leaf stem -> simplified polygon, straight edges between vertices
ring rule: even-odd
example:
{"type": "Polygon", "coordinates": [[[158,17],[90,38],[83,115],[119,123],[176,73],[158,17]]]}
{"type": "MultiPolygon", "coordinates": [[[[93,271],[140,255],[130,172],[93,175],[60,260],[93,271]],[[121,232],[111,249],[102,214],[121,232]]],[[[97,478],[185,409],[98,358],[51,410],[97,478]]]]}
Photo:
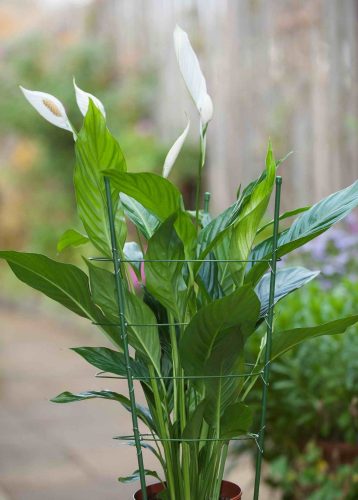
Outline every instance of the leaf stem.
{"type": "Polygon", "coordinates": [[[151,378],[152,382],[151,382],[155,403],[157,417],[158,421],[159,431],[164,441],[162,441],[165,457],[166,469],[165,471],[169,490],[171,496],[171,500],[175,500],[176,498],[175,483],[172,466],[172,452],[170,444],[168,440],[170,434],[167,427],[165,423],[163,412],[162,403],[158,389],[157,382],[155,378],[155,374],[153,366],[149,365],[149,374],[151,378]]]}
{"type": "MultiPolygon", "coordinates": [[[[182,378],[184,374],[183,370],[181,367],[178,349],[175,327],[170,325],[170,336],[172,348],[172,353],[173,373],[174,377],[182,377],[180,378],[174,378],[174,405],[175,409],[174,414],[180,424],[180,435],[182,434],[186,425],[186,399],[185,380],[182,378]]],[[[181,447],[182,451],[182,466],[183,480],[184,498],[187,500],[191,500],[190,475],[190,449],[188,443],[182,443],[181,447]]],[[[172,325],[174,322],[173,314],[169,314],[169,321],[172,325]]]]}
{"type": "Polygon", "coordinates": [[[179,421],[178,393],[178,384],[179,380],[175,377],[179,377],[178,357],[178,353],[176,335],[173,316],[170,312],[168,317],[170,325],[169,328],[172,356],[173,378],[174,376],[173,383],[173,395],[174,403],[173,402],[174,409],[173,407],[174,418],[173,422],[179,421]]]}
{"type": "Polygon", "coordinates": [[[200,202],[201,194],[202,172],[203,168],[205,164],[206,154],[206,138],[207,124],[203,129],[200,122],[200,150],[198,166],[197,181],[196,187],[195,218],[195,223],[197,231],[199,230],[199,218],[200,202]]]}
{"type": "Polygon", "coordinates": [[[219,444],[218,449],[216,453],[220,456],[219,462],[216,468],[218,470],[218,474],[216,478],[216,485],[213,494],[213,498],[218,498],[220,497],[221,485],[223,477],[226,460],[227,455],[228,451],[228,444],[225,443],[223,446],[222,443],[217,443],[219,444]],[[219,453],[219,448],[221,448],[220,452],[219,453]]]}

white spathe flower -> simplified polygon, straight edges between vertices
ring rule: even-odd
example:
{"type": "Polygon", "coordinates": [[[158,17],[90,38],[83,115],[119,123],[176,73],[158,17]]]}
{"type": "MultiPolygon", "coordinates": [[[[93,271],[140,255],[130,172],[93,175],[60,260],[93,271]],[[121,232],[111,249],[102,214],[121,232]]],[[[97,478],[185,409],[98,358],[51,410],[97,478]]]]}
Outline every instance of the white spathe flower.
{"type": "Polygon", "coordinates": [[[89,104],[89,99],[91,99],[96,106],[101,112],[105,119],[106,115],[105,109],[101,101],[95,96],[89,93],[84,91],[77,86],[74,77],[73,79],[73,84],[75,89],[76,97],[77,104],[83,116],[85,116],[87,112],[89,104]]]}
{"type": "Polygon", "coordinates": [[[66,113],[64,106],[58,99],[50,94],[44,92],[28,90],[21,86],[20,88],[28,102],[32,105],[41,116],[54,125],[69,131],[74,132],[66,113]]]}
{"type": "Polygon", "coordinates": [[[213,107],[211,99],[207,91],[206,82],[200,67],[198,59],[190,43],[187,33],[177,25],[174,31],[174,43],[176,55],[180,70],[188,90],[199,112],[202,124],[204,126],[212,119],[213,111],[213,107]]]}
{"type": "Polygon", "coordinates": [[[202,105],[200,109],[200,113],[202,124],[205,126],[212,119],[213,113],[213,105],[212,100],[209,94],[206,94],[206,95],[203,99],[202,105]]]}
{"type": "Polygon", "coordinates": [[[179,136],[170,149],[165,159],[162,175],[166,178],[168,177],[173,166],[181,150],[187,136],[190,126],[190,120],[188,120],[186,127],[180,136],[179,136]]]}

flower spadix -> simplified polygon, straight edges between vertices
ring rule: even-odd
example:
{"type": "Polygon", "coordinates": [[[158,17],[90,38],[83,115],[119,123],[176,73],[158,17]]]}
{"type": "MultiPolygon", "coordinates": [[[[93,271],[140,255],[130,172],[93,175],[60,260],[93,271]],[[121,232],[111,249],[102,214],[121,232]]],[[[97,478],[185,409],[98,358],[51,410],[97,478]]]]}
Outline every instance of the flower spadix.
{"type": "Polygon", "coordinates": [[[106,116],[105,109],[101,101],[95,96],[91,94],[80,89],[76,84],[75,79],[73,79],[73,84],[75,89],[76,97],[77,104],[83,116],[85,116],[87,112],[89,104],[89,99],[91,99],[95,105],[101,112],[105,119],[106,116]]]}
{"type": "Polygon", "coordinates": [[[30,90],[20,86],[20,88],[28,102],[34,107],[39,114],[49,122],[56,126],[72,132],[74,131],[67,116],[64,106],[57,98],[50,94],[43,92],[30,90]]]}
{"type": "Polygon", "coordinates": [[[188,119],[187,125],[182,133],[176,140],[173,145],[170,149],[165,159],[162,175],[166,178],[169,174],[181,150],[187,136],[190,126],[190,120],[188,119]]]}
{"type": "Polygon", "coordinates": [[[186,32],[177,25],[174,31],[174,43],[176,55],[180,70],[188,90],[198,110],[203,127],[211,120],[213,113],[213,106],[212,101],[207,91],[206,82],[200,67],[198,59],[191,45],[190,41],[186,32]]]}

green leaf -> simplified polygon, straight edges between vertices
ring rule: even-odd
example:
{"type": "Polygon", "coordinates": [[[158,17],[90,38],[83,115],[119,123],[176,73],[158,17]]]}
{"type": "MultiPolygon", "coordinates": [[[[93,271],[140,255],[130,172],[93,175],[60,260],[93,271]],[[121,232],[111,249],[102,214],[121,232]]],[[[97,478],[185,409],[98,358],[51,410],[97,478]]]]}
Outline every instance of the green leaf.
{"type": "Polygon", "coordinates": [[[223,292],[219,281],[218,272],[218,264],[215,260],[215,256],[212,251],[206,258],[205,262],[202,264],[196,277],[197,282],[203,295],[201,302],[204,304],[213,300],[223,297],[224,293],[223,292]]]}
{"type": "MultiPolygon", "coordinates": [[[[272,191],[276,167],[274,160],[270,142],[266,158],[266,169],[259,178],[251,182],[243,191],[240,198],[238,200],[201,230],[198,237],[199,245],[200,259],[204,259],[207,254],[214,249],[217,258],[245,260],[247,252],[247,246],[250,250],[253,242],[252,235],[255,226],[255,237],[258,224],[265,212],[270,195],[272,191]],[[248,233],[244,233],[247,229],[248,233]]],[[[235,264],[219,264],[222,276],[220,281],[223,285],[230,269],[233,275],[239,273],[243,266],[239,263],[235,264]]],[[[200,264],[196,266],[196,272],[200,266],[200,264]]],[[[224,288],[229,289],[228,284],[224,288]]]]}
{"type": "Polygon", "coordinates": [[[146,286],[148,290],[160,303],[171,311],[176,318],[180,319],[183,312],[182,303],[186,290],[186,286],[182,276],[183,262],[176,262],[184,260],[184,247],[175,230],[174,225],[176,218],[176,213],[163,223],[148,242],[148,249],[145,258],[145,264],[146,286]]]}
{"type": "Polygon", "coordinates": [[[215,257],[221,261],[217,263],[218,269],[218,282],[222,291],[223,295],[228,295],[233,292],[236,287],[237,281],[237,273],[231,269],[231,263],[227,260],[231,258],[229,254],[230,250],[230,247],[234,226],[229,227],[224,236],[218,243],[215,247],[215,257]]]}
{"type": "Polygon", "coordinates": [[[252,409],[248,406],[240,402],[236,402],[226,408],[221,418],[220,425],[220,436],[221,438],[230,440],[231,439],[247,433],[252,423],[253,415],[252,409]]]}
{"type": "Polygon", "coordinates": [[[241,196],[229,207],[210,222],[200,231],[198,239],[201,253],[200,258],[205,258],[205,256],[228,232],[224,230],[230,230],[232,226],[238,218],[244,206],[245,206],[249,199],[255,186],[260,182],[264,180],[266,176],[266,171],[264,171],[259,178],[252,182],[246,187],[241,196]]]}
{"type": "MultiPolygon", "coordinates": [[[[74,402],[83,401],[91,399],[105,399],[115,401],[120,403],[127,411],[131,412],[131,405],[130,401],[127,397],[112,391],[104,390],[99,391],[88,391],[76,394],[66,391],[60,394],[51,400],[51,402],[61,404],[74,402]]],[[[136,408],[137,415],[140,420],[151,429],[155,428],[152,418],[148,409],[138,404],[137,403],[136,408]]]]}
{"type": "Polygon", "coordinates": [[[216,422],[216,408],[219,408],[221,414],[227,405],[233,402],[234,395],[238,393],[237,389],[241,382],[237,378],[223,377],[226,375],[236,373],[242,368],[244,344],[249,335],[254,331],[259,313],[260,305],[257,295],[250,287],[244,286],[230,295],[210,303],[199,310],[185,330],[179,344],[179,351],[181,362],[186,374],[200,377],[195,383],[199,390],[205,389],[205,398],[208,403],[205,409],[205,419],[214,426],[216,422]]]}
{"type": "Polygon", "coordinates": [[[180,355],[185,372],[189,375],[214,375],[220,373],[222,368],[228,373],[240,353],[243,343],[253,330],[259,316],[260,303],[256,294],[250,287],[244,286],[228,296],[212,302],[199,310],[184,331],[179,347],[180,355]]]}
{"type": "MultiPolygon", "coordinates": [[[[258,178],[250,182],[243,190],[240,198],[238,197],[240,201],[241,204],[244,205],[248,202],[251,197],[251,196],[258,184],[262,183],[265,179],[267,175],[267,163],[265,169],[258,178]]],[[[271,147],[271,145],[269,142],[269,147],[271,147]]],[[[266,159],[267,161],[267,156],[266,159]]]]}
{"type": "Polygon", "coordinates": [[[181,210],[178,211],[174,226],[177,234],[183,244],[185,257],[187,259],[191,259],[195,258],[195,254],[197,241],[197,236],[195,227],[190,216],[187,212],[181,210]]]}
{"type": "Polygon", "coordinates": [[[150,173],[128,173],[117,171],[103,169],[102,174],[110,178],[112,184],[120,193],[124,193],[133,198],[162,221],[166,219],[171,215],[182,207],[182,198],[178,189],[169,181],[156,174],[150,173]]]}
{"type": "MultiPolygon", "coordinates": [[[[158,373],[160,372],[160,345],[158,332],[156,324],[156,319],[150,308],[140,299],[125,288],[125,300],[126,308],[124,313],[127,324],[128,338],[129,343],[137,352],[154,366],[158,373]]],[[[87,262],[89,267],[90,283],[94,302],[100,307],[109,321],[115,324],[119,323],[115,280],[114,275],[110,272],[93,265],[92,263],[87,262]]]]}
{"type": "Polygon", "coordinates": [[[306,340],[323,335],[331,335],[344,333],[347,328],[358,322],[358,315],[343,318],[319,325],[311,327],[298,328],[274,333],[272,341],[272,353],[271,358],[272,360],[283,354],[297,345],[306,340]]]}
{"type": "Polygon", "coordinates": [[[147,240],[153,235],[160,223],[160,220],[154,215],[150,212],[140,203],[135,199],[131,197],[124,193],[120,193],[120,199],[124,208],[125,214],[144,236],[147,240]]]}
{"type": "Polygon", "coordinates": [[[96,308],[91,299],[87,275],[81,270],[73,265],[56,262],[41,254],[14,252],[16,251],[0,251],[0,258],[5,259],[16,276],[23,282],[63,305],[68,309],[83,317],[88,318],[95,321],[97,316],[96,308]]]}
{"type": "MultiPolygon", "coordinates": [[[[91,100],[83,125],[76,142],[76,164],[74,178],[78,212],[90,240],[102,254],[111,257],[111,243],[104,180],[101,170],[106,169],[111,169],[115,172],[121,172],[126,170],[125,159],[117,142],[107,129],[104,117],[91,100]]],[[[117,239],[117,246],[120,250],[125,242],[127,231],[123,210],[119,198],[119,191],[111,185],[111,193],[117,239]]]]}
{"type": "MultiPolygon", "coordinates": [[[[71,349],[82,357],[90,364],[103,371],[103,372],[110,373],[123,377],[127,377],[125,358],[123,353],[104,347],[78,347],[71,349]]],[[[130,366],[133,377],[149,377],[147,368],[142,364],[130,357],[130,366]]]]}
{"type": "MultiPolygon", "coordinates": [[[[79,315],[101,325],[105,323],[102,312],[93,302],[90,292],[88,278],[86,274],[81,270],[73,265],[56,262],[40,254],[13,252],[15,251],[1,251],[0,257],[6,260],[16,276],[23,282],[64,306],[79,315]]],[[[110,327],[102,326],[101,328],[106,334],[117,346],[121,347],[121,341],[119,337],[117,329],[110,327]]]]}
{"type": "Polygon", "coordinates": [[[228,228],[233,221],[238,215],[240,211],[241,205],[238,199],[237,201],[220,214],[215,218],[201,230],[199,234],[198,239],[200,254],[200,259],[204,259],[205,257],[215,245],[223,235],[225,229],[228,228]]]}
{"type": "Polygon", "coordinates": [[[203,422],[204,414],[207,401],[203,399],[196,407],[194,411],[190,417],[186,425],[182,434],[183,441],[188,440],[197,439],[200,435],[201,429],[203,422]]]}
{"type": "MultiPolygon", "coordinates": [[[[293,267],[287,268],[279,269],[276,274],[274,301],[275,304],[289,294],[303,286],[318,276],[319,271],[311,271],[302,267],[293,267]]],[[[269,305],[269,294],[271,273],[267,273],[262,277],[255,290],[260,300],[261,304],[260,317],[264,317],[268,313],[269,305]]]]}
{"type": "MultiPolygon", "coordinates": [[[[279,216],[279,220],[281,221],[294,216],[295,215],[305,212],[311,208],[311,206],[304,206],[306,207],[302,207],[289,211],[285,212],[279,216]]],[[[261,233],[263,231],[275,223],[274,222],[273,218],[272,220],[262,226],[258,229],[257,234],[261,233]]]]}
{"type": "Polygon", "coordinates": [[[143,254],[141,249],[137,242],[127,242],[124,244],[123,251],[125,259],[129,261],[129,263],[133,269],[138,279],[141,280],[141,268],[143,260],[143,254]]]}
{"type": "MultiPolygon", "coordinates": [[[[328,229],[334,224],[340,221],[354,209],[358,204],[358,180],[354,184],[342,190],[332,194],[316,204],[297,218],[293,223],[290,228],[279,235],[277,256],[280,257],[303,245],[328,229]]],[[[253,249],[250,258],[254,260],[270,259],[272,252],[272,237],[262,242],[253,249]]],[[[261,262],[254,265],[250,270],[246,277],[245,282],[256,284],[268,267],[267,262],[261,262]]]]}
{"type": "Polygon", "coordinates": [[[119,394],[112,391],[88,391],[76,394],[66,391],[51,399],[51,402],[62,404],[99,398],[100,399],[106,399],[116,401],[122,403],[122,401],[126,403],[130,400],[124,396],[119,394]]]}
{"type": "Polygon", "coordinates": [[[128,337],[130,345],[132,346],[141,357],[152,363],[157,373],[160,375],[160,353],[161,351],[158,330],[156,323],[156,319],[150,308],[139,298],[135,295],[127,291],[125,296],[126,306],[125,316],[128,324],[128,337]]]}
{"type": "Polygon", "coordinates": [[[60,253],[65,249],[72,246],[77,247],[85,244],[89,242],[89,238],[85,235],[84,235],[73,229],[68,229],[70,230],[66,230],[60,238],[57,244],[57,251],[60,253]]]}
{"type": "MultiPolygon", "coordinates": [[[[140,473],[138,469],[129,476],[124,477],[120,477],[119,476],[118,481],[125,484],[131,483],[137,481],[139,481],[140,477],[140,473]]],[[[144,473],[146,476],[150,476],[154,477],[160,481],[161,481],[160,477],[158,475],[155,471],[144,469],[144,473]]]]}
{"type": "Polygon", "coordinates": [[[215,372],[221,377],[205,379],[205,399],[208,403],[205,408],[204,418],[212,426],[217,427],[218,412],[221,416],[227,407],[229,405],[237,401],[244,381],[244,379],[241,375],[246,371],[244,359],[244,339],[242,339],[240,344],[238,340],[236,344],[241,346],[234,362],[228,371],[225,366],[223,366],[220,373],[215,372]]]}
{"type": "MultiPolygon", "coordinates": [[[[274,185],[276,169],[276,164],[273,155],[271,145],[269,142],[266,160],[266,174],[262,180],[256,183],[241,212],[233,227],[228,254],[229,259],[236,259],[244,261],[248,259],[260,223],[266,211],[274,185]]],[[[234,262],[229,264],[231,274],[235,273],[237,282],[241,284],[243,277],[242,275],[247,263],[234,262]]]]}

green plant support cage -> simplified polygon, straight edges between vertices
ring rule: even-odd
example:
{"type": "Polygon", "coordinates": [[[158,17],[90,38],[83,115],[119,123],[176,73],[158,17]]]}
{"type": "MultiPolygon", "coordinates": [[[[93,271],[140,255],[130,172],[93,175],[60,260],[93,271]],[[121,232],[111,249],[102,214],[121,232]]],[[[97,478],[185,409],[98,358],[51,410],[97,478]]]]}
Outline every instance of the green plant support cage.
{"type": "MultiPolygon", "coordinates": [[[[120,259],[116,243],[113,208],[112,204],[110,180],[106,177],[104,178],[112,249],[112,258],[102,257],[92,257],[91,260],[106,261],[112,262],[115,276],[117,305],[119,322],[112,325],[118,327],[123,344],[123,348],[126,367],[126,377],[110,377],[114,378],[127,378],[132,420],[133,435],[125,437],[135,443],[142,496],[143,500],[147,500],[144,464],[142,450],[142,443],[153,440],[153,436],[140,433],[136,411],[136,399],[134,387],[134,380],[143,380],[143,378],[133,376],[131,372],[127,331],[128,324],[125,317],[126,304],[125,302],[124,287],[120,263],[124,262],[133,263],[135,260],[120,259]]],[[[255,478],[253,500],[258,500],[261,477],[262,460],[264,455],[264,442],[269,381],[274,309],[275,282],[276,278],[277,246],[279,223],[280,201],[282,179],[279,175],[275,178],[275,198],[273,232],[273,246],[271,258],[264,261],[269,263],[270,271],[269,304],[268,311],[265,317],[266,329],[266,343],[264,355],[264,365],[261,371],[242,374],[225,375],[225,377],[260,376],[262,381],[262,390],[260,424],[258,432],[239,437],[231,440],[239,440],[250,439],[255,441],[257,448],[255,478]]],[[[250,261],[237,260],[236,262],[263,262],[262,260],[250,261]]],[[[199,260],[190,261],[184,258],[182,262],[202,262],[199,260]]],[[[217,438],[208,439],[216,442],[217,438]]],[[[159,442],[164,440],[157,437],[159,442]]],[[[219,262],[215,258],[211,261],[219,262]]],[[[176,439],[167,439],[171,442],[176,439]]],[[[196,441],[202,441],[199,437],[196,441]]],[[[184,378],[195,378],[190,376],[184,378]]],[[[163,326],[161,323],[156,326],[163,326]]],[[[105,378],[105,374],[100,376],[105,378]]],[[[204,376],[200,378],[210,378],[204,376]]],[[[150,261],[155,262],[160,260],[150,261]]]]}

